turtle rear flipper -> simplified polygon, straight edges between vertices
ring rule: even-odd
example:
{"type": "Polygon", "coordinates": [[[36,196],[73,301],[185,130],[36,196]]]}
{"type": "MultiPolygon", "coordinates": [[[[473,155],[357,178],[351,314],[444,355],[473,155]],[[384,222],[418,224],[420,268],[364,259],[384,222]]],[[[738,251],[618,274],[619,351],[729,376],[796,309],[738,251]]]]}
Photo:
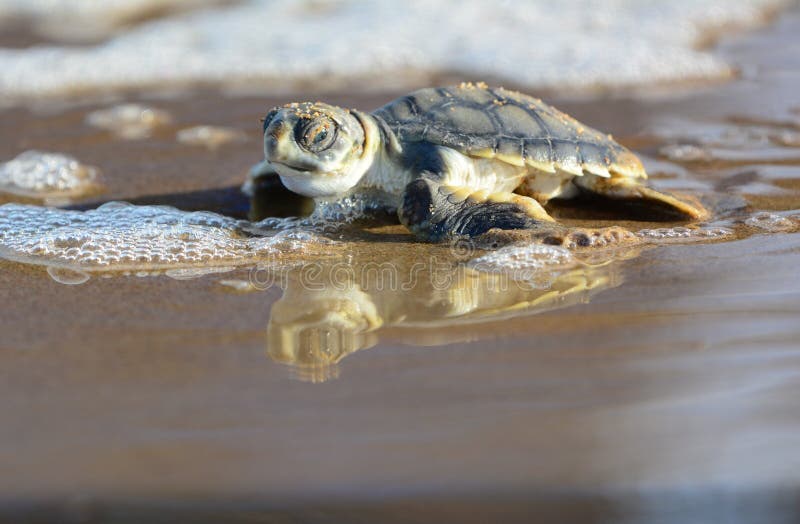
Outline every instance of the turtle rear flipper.
{"type": "Polygon", "coordinates": [[[639,179],[617,176],[606,178],[586,173],[573,179],[574,184],[590,193],[596,194],[610,199],[628,201],[632,203],[640,202],[652,205],[670,213],[695,220],[701,220],[709,217],[709,212],[699,203],[688,202],[668,193],[661,192],[643,184],[639,179]]]}

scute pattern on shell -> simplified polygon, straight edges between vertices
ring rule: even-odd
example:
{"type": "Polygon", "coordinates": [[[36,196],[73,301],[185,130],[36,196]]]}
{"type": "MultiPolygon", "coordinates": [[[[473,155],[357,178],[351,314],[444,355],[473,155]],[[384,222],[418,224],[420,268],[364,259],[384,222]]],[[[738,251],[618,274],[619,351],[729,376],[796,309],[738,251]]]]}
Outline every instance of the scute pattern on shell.
{"type": "Polygon", "coordinates": [[[538,99],[522,93],[501,88],[494,89],[480,83],[476,84],[463,84],[454,87],[421,89],[398,99],[375,111],[375,115],[383,119],[396,134],[401,142],[425,141],[452,148],[471,156],[499,159],[517,165],[528,165],[544,171],[558,170],[578,175],[586,171],[606,177],[609,173],[636,178],[646,176],[641,164],[632,153],[605,134],[586,126],[538,99]]]}

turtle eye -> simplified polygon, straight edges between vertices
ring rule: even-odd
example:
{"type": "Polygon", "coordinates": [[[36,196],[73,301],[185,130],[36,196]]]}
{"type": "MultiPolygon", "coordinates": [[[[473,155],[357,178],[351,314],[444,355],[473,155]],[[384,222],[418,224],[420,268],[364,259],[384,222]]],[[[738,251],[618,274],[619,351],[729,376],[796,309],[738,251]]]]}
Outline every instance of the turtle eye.
{"type": "Polygon", "coordinates": [[[331,147],[335,141],[337,133],[337,126],[333,120],[325,116],[321,116],[307,122],[303,125],[297,127],[296,138],[299,145],[305,149],[313,153],[318,153],[331,147]]]}
{"type": "Polygon", "coordinates": [[[270,111],[265,117],[262,121],[263,125],[263,129],[262,133],[266,133],[266,131],[271,121],[276,115],[278,113],[278,109],[276,108],[270,111]]]}

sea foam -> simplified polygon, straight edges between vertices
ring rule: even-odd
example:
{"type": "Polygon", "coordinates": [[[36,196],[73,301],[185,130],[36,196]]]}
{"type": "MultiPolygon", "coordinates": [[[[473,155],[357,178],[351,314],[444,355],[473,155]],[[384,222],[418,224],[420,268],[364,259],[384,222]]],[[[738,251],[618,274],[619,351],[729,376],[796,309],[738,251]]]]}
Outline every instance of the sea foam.
{"type": "Polygon", "coordinates": [[[577,262],[569,250],[561,247],[541,244],[513,244],[496,250],[470,260],[467,264],[469,268],[479,272],[506,274],[517,280],[526,280],[532,273],[560,269],[567,269],[575,266],[577,262]]]}
{"type": "Polygon", "coordinates": [[[727,227],[720,226],[692,227],[677,226],[675,227],[670,227],[650,229],[643,229],[636,232],[636,236],[646,243],[656,244],[675,243],[684,243],[730,239],[735,236],[735,231],[727,227]]]}
{"type": "MultiPolygon", "coordinates": [[[[227,6],[141,23],[99,44],[79,47],[56,45],[0,50],[0,94],[22,97],[106,88],[140,87],[189,82],[237,83],[263,81],[289,86],[295,82],[325,78],[324,89],[362,78],[357,86],[409,86],[443,71],[478,78],[493,78],[531,87],[562,87],[620,86],[731,75],[732,67],[698,46],[706,31],[730,26],[745,27],[756,25],[767,11],[789,4],[787,0],[711,0],[700,2],[693,0],[565,0],[554,5],[543,0],[515,1],[452,0],[294,1],[251,0],[227,6]]],[[[63,10],[25,8],[35,17],[62,27],[79,24],[80,16],[64,17],[63,10]]],[[[90,16],[97,21],[105,4],[111,18],[125,0],[110,2],[81,2],[92,6],[90,16]]],[[[20,0],[0,0],[0,12],[21,5],[20,0]]],[[[131,6],[150,4],[142,0],[130,0],[131,6]]],[[[23,4],[47,5],[49,0],[39,0],[23,4]]]]}
{"type": "Polygon", "coordinates": [[[744,224],[753,228],[769,232],[783,232],[796,231],[800,226],[800,215],[796,212],[770,212],[762,211],[754,214],[744,220],[744,224]]]}
{"type": "Polygon", "coordinates": [[[243,131],[236,129],[218,126],[199,125],[182,129],[176,133],[176,138],[178,142],[187,145],[204,147],[211,150],[215,150],[220,147],[230,143],[239,142],[243,142],[247,140],[247,136],[243,131]]]}
{"type": "MultiPolygon", "coordinates": [[[[17,204],[0,205],[0,257],[16,261],[84,272],[125,271],[184,270],[194,268],[234,267],[245,264],[277,262],[288,255],[305,252],[312,245],[323,246],[332,243],[310,231],[295,230],[271,231],[246,221],[238,220],[208,212],[186,212],[166,206],[140,206],[119,202],[111,202],[89,211],[76,211],[17,204]]],[[[186,271],[175,273],[177,278],[186,271]]]]}
{"type": "Polygon", "coordinates": [[[92,111],[85,118],[85,122],[91,126],[109,131],[121,138],[130,139],[141,139],[149,137],[156,128],[171,124],[172,116],[164,110],[138,104],[122,104],[116,106],[92,111]]]}
{"type": "Polygon", "coordinates": [[[98,169],[83,164],[70,155],[30,150],[22,153],[12,160],[0,164],[0,192],[48,201],[62,201],[89,193],[98,186],[98,169]]]}

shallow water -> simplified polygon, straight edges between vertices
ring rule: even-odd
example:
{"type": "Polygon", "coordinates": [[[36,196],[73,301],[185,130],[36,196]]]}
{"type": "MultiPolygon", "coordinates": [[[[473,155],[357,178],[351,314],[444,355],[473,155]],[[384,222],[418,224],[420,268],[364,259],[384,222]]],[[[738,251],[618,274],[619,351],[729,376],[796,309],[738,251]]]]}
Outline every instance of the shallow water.
{"type": "MultiPolygon", "coordinates": [[[[642,155],[657,187],[705,195],[719,215],[701,229],[680,229],[684,224],[645,222],[632,213],[618,221],[618,209],[560,205],[552,211],[570,225],[625,225],[656,243],[578,253],[537,249],[486,254],[468,245],[434,246],[416,243],[398,226],[314,231],[328,242],[291,237],[297,250],[319,247],[310,264],[299,266],[292,252],[280,251],[269,265],[219,263],[224,273],[198,274],[194,263],[165,267],[52,264],[52,258],[0,262],[0,333],[0,490],[5,514],[31,520],[128,521],[291,519],[312,522],[504,521],[791,522],[798,520],[800,357],[800,231],[800,149],[790,141],[771,138],[800,128],[799,14],[784,15],[772,29],[723,41],[718,55],[741,66],[743,77],[730,84],[670,97],[552,101],[586,123],[608,130],[642,155]],[[702,155],[674,155],[683,146],[698,148],[702,155]]],[[[226,246],[245,251],[270,237],[251,236],[247,201],[237,190],[250,166],[259,160],[259,118],[278,98],[223,99],[214,92],[196,92],[172,99],[127,100],[168,112],[170,119],[133,139],[89,124],[87,114],[116,104],[8,109],[0,120],[0,157],[10,159],[26,148],[65,152],[102,169],[105,193],[72,201],[76,217],[101,201],[126,200],[142,205],[172,205],[186,211],[213,211],[231,218],[168,211],[174,222],[159,242],[175,242],[187,227],[212,228],[226,246]],[[199,124],[242,130],[246,137],[213,148],[177,140],[178,131],[199,124]]],[[[395,96],[329,97],[332,102],[370,109],[395,96]]],[[[283,223],[271,228],[296,233],[297,223],[283,223]]],[[[119,222],[105,221],[112,242],[119,222]]]]}

